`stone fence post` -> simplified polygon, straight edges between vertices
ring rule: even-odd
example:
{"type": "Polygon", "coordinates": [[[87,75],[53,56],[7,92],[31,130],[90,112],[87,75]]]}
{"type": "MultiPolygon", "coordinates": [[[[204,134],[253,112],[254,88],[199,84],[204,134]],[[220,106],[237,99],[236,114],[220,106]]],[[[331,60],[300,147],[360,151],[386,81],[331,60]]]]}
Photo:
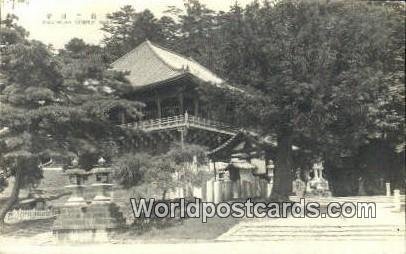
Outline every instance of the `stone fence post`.
{"type": "Polygon", "coordinates": [[[391,196],[391,191],[390,182],[386,182],[386,196],[389,196],[387,197],[391,196]]]}

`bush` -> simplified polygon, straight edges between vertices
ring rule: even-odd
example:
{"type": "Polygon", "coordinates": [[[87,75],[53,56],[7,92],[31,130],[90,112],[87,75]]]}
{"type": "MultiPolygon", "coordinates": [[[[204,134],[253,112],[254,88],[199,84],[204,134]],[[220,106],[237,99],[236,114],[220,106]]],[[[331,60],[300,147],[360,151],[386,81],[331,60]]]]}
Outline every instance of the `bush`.
{"type": "Polygon", "coordinates": [[[114,177],[117,182],[125,188],[129,188],[135,186],[143,181],[145,172],[146,172],[153,167],[153,160],[151,156],[145,153],[133,154],[135,153],[127,153],[115,160],[113,160],[113,165],[114,177]]]}

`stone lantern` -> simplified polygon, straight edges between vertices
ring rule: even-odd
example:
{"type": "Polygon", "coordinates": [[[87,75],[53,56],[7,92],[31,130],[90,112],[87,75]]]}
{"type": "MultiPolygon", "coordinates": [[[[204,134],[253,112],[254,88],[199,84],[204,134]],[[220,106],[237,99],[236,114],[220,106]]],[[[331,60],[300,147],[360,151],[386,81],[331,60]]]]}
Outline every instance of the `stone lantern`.
{"type": "Polygon", "coordinates": [[[66,205],[84,205],[87,203],[86,202],[83,195],[83,191],[85,187],[84,184],[87,179],[89,173],[82,169],[78,168],[78,162],[76,158],[72,161],[71,165],[65,172],[69,179],[69,185],[65,186],[65,188],[70,189],[72,193],[70,197],[67,201],[66,205]]]}
{"type": "Polygon", "coordinates": [[[111,167],[108,167],[104,158],[101,157],[98,161],[98,163],[97,167],[93,168],[91,172],[95,175],[96,179],[96,182],[92,184],[92,186],[96,191],[96,195],[92,201],[98,203],[103,202],[111,202],[112,192],[112,186],[113,186],[111,177],[112,171],[111,167]]]}
{"type": "Polygon", "coordinates": [[[53,229],[53,233],[59,240],[66,241],[84,242],[107,241],[109,236],[112,231],[119,230],[125,226],[125,220],[118,206],[111,201],[111,169],[105,165],[105,160],[101,158],[98,162],[98,166],[91,171],[96,177],[96,183],[90,185],[96,189],[96,197],[90,202],[86,203],[82,195],[83,184],[89,173],[77,168],[77,161],[74,161],[71,168],[66,171],[71,185],[67,186],[72,189],[73,194],[65,205],[61,206],[60,213],[54,222],[53,229]]]}
{"type": "Polygon", "coordinates": [[[255,196],[254,189],[255,182],[255,178],[253,172],[256,168],[256,166],[252,164],[248,161],[249,156],[245,153],[235,153],[237,154],[232,154],[229,166],[228,165],[227,169],[230,173],[230,177],[233,182],[233,198],[249,198],[255,196]]]}
{"type": "Polygon", "coordinates": [[[85,199],[84,192],[86,186],[84,185],[87,180],[89,173],[84,170],[79,168],[78,164],[78,160],[75,158],[68,167],[68,169],[63,173],[68,176],[69,185],[65,186],[71,193],[71,195],[66,202],[62,205],[57,206],[59,212],[53,224],[52,230],[54,234],[59,240],[72,239],[77,239],[79,236],[79,232],[82,227],[86,224],[86,212],[89,206],[85,199]]]}

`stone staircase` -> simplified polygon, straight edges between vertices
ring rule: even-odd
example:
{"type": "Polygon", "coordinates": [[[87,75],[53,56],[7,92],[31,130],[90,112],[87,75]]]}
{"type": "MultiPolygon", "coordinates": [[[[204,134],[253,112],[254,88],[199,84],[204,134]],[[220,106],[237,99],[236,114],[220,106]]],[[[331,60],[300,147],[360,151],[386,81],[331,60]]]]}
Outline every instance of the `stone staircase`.
{"type": "MultiPolygon", "coordinates": [[[[262,218],[246,219],[232,228],[217,239],[219,241],[233,241],[237,242],[244,241],[292,241],[290,242],[311,240],[324,241],[392,241],[405,241],[406,237],[405,228],[405,216],[404,203],[400,211],[394,211],[390,198],[380,197],[370,197],[366,200],[360,197],[354,197],[352,198],[330,198],[330,202],[365,201],[376,202],[376,218],[346,218],[342,217],[336,218],[295,218],[291,217],[287,218],[262,218]]],[[[323,198],[320,203],[325,203],[323,198]]],[[[404,195],[401,200],[404,202],[404,195]]]]}
{"type": "Polygon", "coordinates": [[[324,226],[310,225],[289,225],[285,226],[281,225],[271,225],[267,226],[262,223],[248,223],[243,225],[239,225],[235,228],[220,236],[217,240],[224,241],[286,241],[309,240],[320,240],[325,241],[332,240],[337,241],[360,240],[392,240],[396,239],[400,240],[405,239],[405,225],[399,225],[382,224],[378,225],[347,225],[343,226],[337,225],[328,225],[324,226]]]}

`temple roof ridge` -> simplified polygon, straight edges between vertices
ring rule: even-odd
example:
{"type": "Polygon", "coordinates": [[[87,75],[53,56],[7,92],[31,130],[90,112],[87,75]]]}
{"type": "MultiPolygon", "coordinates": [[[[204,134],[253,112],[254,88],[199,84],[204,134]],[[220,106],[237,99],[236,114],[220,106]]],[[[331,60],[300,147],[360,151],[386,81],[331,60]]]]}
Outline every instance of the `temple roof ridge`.
{"type": "Polygon", "coordinates": [[[196,61],[192,57],[188,57],[166,48],[155,44],[147,40],[146,42],[162,61],[170,66],[174,69],[180,71],[186,71],[191,74],[205,81],[217,84],[224,83],[224,80],[219,77],[207,68],[196,61]]]}
{"type": "Polygon", "coordinates": [[[155,48],[159,48],[166,51],[170,52],[170,53],[178,55],[179,57],[183,57],[177,54],[177,53],[165,48],[158,45],[154,45],[153,43],[148,40],[146,40],[145,43],[147,43],[149,47],[150,47],[152,51],[156,56],[158,58],[165,64],[170,68],[174,70],[175,71],[183,71],[186,69],[182,66],[181,68],[177,68],[177,67],[173,65],[163,57],[159,54],[155,48]]]}
{"type": "Polygon", "coordinates": [[[193,59],[189,58],[171,50],[155,44],[148,40],[146,40],[132,50],[121,57],[111,64],[113,69],[121,71],[129,71],[128,79],[134,87],[144,87],[149,85],[167,81],[189,74],[200,80],[218,85],[225,83],[225,81],[205,67],[200,64],[193,59]]]}

